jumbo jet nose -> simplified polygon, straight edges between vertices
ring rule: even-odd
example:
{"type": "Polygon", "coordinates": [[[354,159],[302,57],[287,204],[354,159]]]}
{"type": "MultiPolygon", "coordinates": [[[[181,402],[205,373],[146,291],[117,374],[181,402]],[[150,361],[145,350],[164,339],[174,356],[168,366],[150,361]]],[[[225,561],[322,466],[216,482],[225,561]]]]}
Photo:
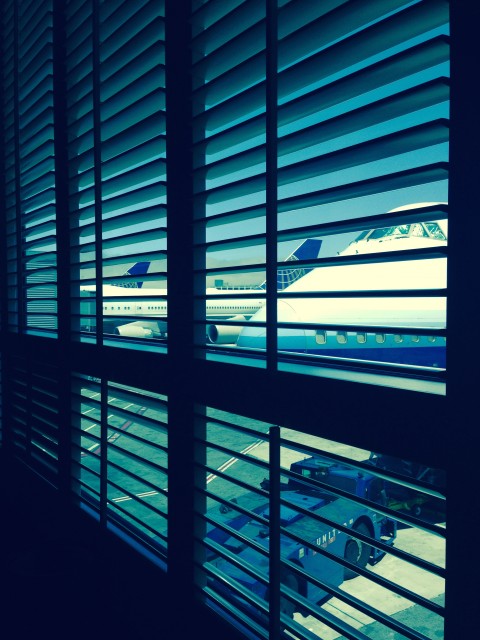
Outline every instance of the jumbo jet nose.
{"type": "MultiPolygon", "coordinates": [[[[301,328],[278,328],[278,351],[301,352],[305,352],[306,348],[306,337],[305,330],[301,328]]],[[[240,347],[254,349],[266,349],[266,327],[250,326],[246,325],[242,330],[237,341],[237,346],[240,347]]],[[[279,300],[277,304],[277,318],[278,322],[298,322],[299,318],[297,312],[291,304],[283,300],[279,300]]],[[[251,320],[257,322],[266,322],[266,308],[262,307],[257,313],[252,316],[251,320]]]]}
{"type": "Polygon", "coordinates": [[[240,347],[254,349],[266,349],[266,331],[264,328],[256,327],[244,327],[239,336],[237,340],[237,347],[240,347]]]}
{"type": "MultiPolygon", "coordinates": [[[[237,346],[240,347],[254,349],[266,349],[266,327],[251,326],[247,325],[242,330],[237,340],[237,346]]],[[[260,322],[265,322],[266,318],[266,308],[264,306],[251,317],[251,321],[260,322]]]]}

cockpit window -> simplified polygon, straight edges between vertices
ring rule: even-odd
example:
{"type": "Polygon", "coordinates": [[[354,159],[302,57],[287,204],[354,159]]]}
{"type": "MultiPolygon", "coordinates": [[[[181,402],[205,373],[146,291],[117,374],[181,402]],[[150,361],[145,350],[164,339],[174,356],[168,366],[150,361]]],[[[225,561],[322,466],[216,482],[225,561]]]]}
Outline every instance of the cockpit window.
{"type": "Polygon", "coordinates": [[[369,236],[368,239],[378,239],[395,235],[395,227],[386,227],[388,228],[377,229],[372,232],[369,236]]]}
{"type": "Polygon", "coordinates": [[[399,225],[373,230],[368,236],[368,240],[385,238],[390,237],[405,237],[409,236],[422,237],[428,237],[445,241],[446,237],[437,223],[433,222],[429,222],[425,223],[418,223],[399,225]]]}
{"type": "Polygon", "coordinates": [[[415,223],[417,224],[408,225],[411,227],[410,231],[410,235],[418,237],[429,237],[428,231],[427,230],[423,224],[415,223]]]}
{"type": "Polygon", "coordinates": [[[436,223],[429,222],[424,224],[424,225],[427,229],[431,237],[433,237],[436,239],[442,240],[446,240],[446,236],[445,235],[438,224],[436,223]]]}

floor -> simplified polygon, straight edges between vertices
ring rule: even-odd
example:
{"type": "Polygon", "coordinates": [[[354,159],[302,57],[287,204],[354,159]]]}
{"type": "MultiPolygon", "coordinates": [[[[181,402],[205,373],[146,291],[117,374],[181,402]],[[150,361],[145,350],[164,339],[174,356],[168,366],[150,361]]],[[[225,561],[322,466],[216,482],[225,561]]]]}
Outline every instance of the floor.
{"type": "Polygon", "coordinates": [[[11,501],[11,492],[1,483],[0,492],[2,503],[0,526],[1,559],[0,564],[0,637],[4,640],[20,640],[47,636],[51,640],[66,640],[108,638],[136,640],[158,637],[162,601],[150,579],[139,579],[134,570],[129,571],[127,562],[118,562],[119,553],[108,550],[101,551],[84,537],[61,534],[51,516],[46,516],[40,497],[32,496],[29,502],[18,505],[11,501]]]}
{"type": "Polygon", "coordinates": [[[106,574],[89,551],[70,543],[49,539],[40,528],[8,501],[4,499],[0,539],[2,551],[0,574],[2,593],[0,602],[2,611],[0,635],[4,640],[30,638],[44,636],[69,639],[83,636],[100,637],[99,625],[104,626],[108,618],[99,614],[101,599],[101,585],[106,583],[106,574]],[[89,615],[79,615],[79,610],[83,611],[89,615]]]}

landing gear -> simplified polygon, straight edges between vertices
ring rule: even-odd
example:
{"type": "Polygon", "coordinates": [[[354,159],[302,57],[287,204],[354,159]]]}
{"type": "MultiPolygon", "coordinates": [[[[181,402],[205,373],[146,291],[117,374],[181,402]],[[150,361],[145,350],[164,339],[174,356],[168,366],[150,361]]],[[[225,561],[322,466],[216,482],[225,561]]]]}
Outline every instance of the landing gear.
{"type": "MultiPolygon", "coordinates": [[[[364,569],[367,565],[371,552],[371,546],[358,539],[350,538],[347,542],[345,549],[344,558],[358,567],[364,569]]],[[[352,528],[354,531],[367,536],[371,535],[370,531],[367,525],[361,522],[352,528]]],[[[345,574],[344,576],[346,580],[356,577],[357,573],[351,569],[345,567],[345,574]]]]}
{"type": "Polygon", "coordinates": [[[411,508],[411,512],[415,517],[419,517],[421,515],[422,511],[422,506],[419,504],[414,504],[411,508]]]}
{"type": "MultiPolygon", "coordinates": [[[[290,572],[286,571],[282,572],[281,583],[293,591],[297,593],[299,592],[299,583],[297,577],[290,572]]],[[[280,608],[281,612],[287,615],[288,617],[293,618],[293,615],[296,610],[296,606],[294,602],[287,598],[282,596],[280,602],[280,608]]]]}

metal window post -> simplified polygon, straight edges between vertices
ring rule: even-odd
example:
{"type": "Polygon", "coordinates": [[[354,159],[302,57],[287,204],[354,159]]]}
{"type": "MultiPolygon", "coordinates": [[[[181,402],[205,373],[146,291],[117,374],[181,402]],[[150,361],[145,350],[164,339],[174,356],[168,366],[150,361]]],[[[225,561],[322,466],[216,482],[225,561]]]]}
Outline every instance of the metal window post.
{"type": "Polygon", "coordinates": [[[277,120],[277,94],[278,90],[277,81],[277,0],[267,0],[266,11],[266,283],[266,320],[267,326],[266,330],[267,366],[273,372],[277,367],[277,265],[277,120]]]}
{"type": "Polygon", "coordinates": [[[280,540],[280,427],[274,426],[269,429],[269,459],[270,467],[269,482],[269,506],[270,516],[269,521],[270,533],[269,560],[270,564],[269,569],[269,612],[270,616],[269,623],[270,639],[278,638],[280,633],[280,593],[281,571],[280,540]]]}

